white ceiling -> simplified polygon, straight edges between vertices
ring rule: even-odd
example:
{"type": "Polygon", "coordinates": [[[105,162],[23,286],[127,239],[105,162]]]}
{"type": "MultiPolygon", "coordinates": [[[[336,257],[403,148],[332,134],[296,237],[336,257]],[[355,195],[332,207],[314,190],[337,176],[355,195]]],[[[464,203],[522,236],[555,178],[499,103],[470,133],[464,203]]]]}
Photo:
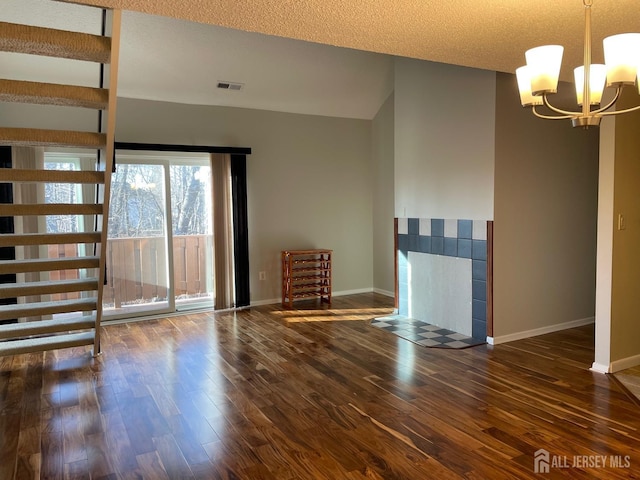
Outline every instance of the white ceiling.
{"type": "MultiPolygon", "coordinates": [[[[225,105],[358,118],[371,118],[392,88],[392,62],[391,57],[364,52],[376,52],[512,73],[524,61],[524,51],[536,45],[554,43],[566,46],[562,78],[570,81],[572,68],[582,63],[583,9],[581,0],[537,0],[533,2],[518,0],[397,0],[391,1],[317,0],[72,0],[76,2],[124,9],[120,96],[149,98],[188,103],[225,105]],[[218,80],[237,81],[247,85],[242,92],[219,92],[212,88],[218,80]],[[340,49],[319,44],[336,45],[358,50],[340,49]],[[130,11],[161,15],[172,19],[147,15],[130,11]],[[287,40],[283,37],[306,41],[287,40]]],[[[594,61],[602,61],[601,39],[610,34],[640,30],[640,0],[593,0],[594,61]]],[[[33,22],[54,23],[58,17],[52,10],[69,9],[62,16],[63,21],[78,19],[81,28],[92,23],[82,17],[87,13],[74,13],[81,7],[43,0],[2,0],[1,20],[13,21],[12,16],[22,16],[33,22]]],[[[21,67],[7,61],[4,53],[0,58],[0,75],[21,75],[21,67]]],[[[42,71],[44,63],[38,60],[36,68],[42,71]]]]}

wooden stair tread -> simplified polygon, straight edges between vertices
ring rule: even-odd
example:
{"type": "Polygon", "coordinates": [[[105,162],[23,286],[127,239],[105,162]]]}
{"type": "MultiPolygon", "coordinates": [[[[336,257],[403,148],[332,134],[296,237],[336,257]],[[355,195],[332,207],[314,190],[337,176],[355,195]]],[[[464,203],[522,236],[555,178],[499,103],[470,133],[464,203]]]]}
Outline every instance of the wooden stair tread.
{"type": "Polygon", "coordinates": [[[58,320],[49,320],[24,322],[0,325],[0,339],[4,339],[59,332],[66,332],[76,330],[83,330],[95,328],[95,315],[89,315],[74,318],[58,320]]]}
{"type": "Polygon", "coordinates": [[[85,298],[77,300],[67,300],[47,302],[39,302],[19,304],[5,305],[0,306],[0,320],[4,320],[16,318],[46,315],[61,313],[92,311],[96,309],[97,302],[95,298],[85,298]]]}
{"type": "Polygon", "coordinates": [[[42,146],[73,147],[102,148],[106,145],[106,135],[101,133],[73,131],[23,128],[0,128],[0,145],[19,146],[42,146]]]}
{"type": "Polygon", "coordinates": [[[67,31],[41,27],[4,22],[0,22],[0,51],[56,57],[96,62],[106,64],[110,62],[111,38],[91,34],[67,31]]]}
{"type": "Polygon", "coordinates": [[[52,271],[72,269],[91,268],[98,268],[99,264],[99,258],[95,256],[87,256],[85,257],[51,258],[37,259],[9,260],[0,261],[0,274],[23,273],[31,272],[52,271]]]}
{"type": "Polygon", "coordinates": [[[34,295],[41,295],[85,291],[95,291],[98,287],[98,280],[95,278],[81,278],[77,279],[54,281],[43,281],[0,284],[0,298],[10,298],[34,295]]]}
{"type": "Polygon", "coordinates": [[[48,170],[18,169],[0,169],[0,182],[27,182],[50,183],[98,184],[103,184],[105,181],[105,173],[101,171],[86,170],[80,171],[48,170]]]}
{"type": "Polygon", "coordinates": [[[101,243],[101,232],[80,232],[78,233],[27,234],[0,234],[0,247],[7,247],[19,245],[39,245],[62,244],[89,243],[101,243]]]}
{"type": "Polygon", "coordinates": [[[0,216],[16,216],[39,215],[96,215],[104,213],[102,204],[33,204],[27,205],[23,204],[19,205],[15,204],[0,204],[0,216]]]}
{"type": "Polygon", "coordinates": [[[14,355],[18,354],[44,351],[79,346],[90,345],[94,343],[94,332],[77,333],[33,338],[21,340],[7,341],[0,342],[0,356],[14,355]]]}
{"type": "Polygon", "coordinates": [[[104,89],[87,87],[15,80],[0,79],[0,101],[7,102],[28,103],[46,105],[54,105],[89,108],[96,109],[106,109],[108,102],[108,90],[104,89]]]}

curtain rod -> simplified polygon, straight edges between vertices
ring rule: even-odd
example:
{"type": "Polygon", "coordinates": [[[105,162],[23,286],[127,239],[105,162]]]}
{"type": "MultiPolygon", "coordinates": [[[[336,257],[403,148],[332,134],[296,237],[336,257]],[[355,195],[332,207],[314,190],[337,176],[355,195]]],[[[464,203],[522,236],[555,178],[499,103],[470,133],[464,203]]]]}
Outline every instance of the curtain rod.
{"type": "Polygon", "coordinates": [[[251,155],[251,148],[245,147],[229,147],[211,146],[189,145],[155,144],[120,142],[114,142],[115,149],[125,150],[144,151],[182,152],[195,153],[223,153],[245,155],[251,155]]]}

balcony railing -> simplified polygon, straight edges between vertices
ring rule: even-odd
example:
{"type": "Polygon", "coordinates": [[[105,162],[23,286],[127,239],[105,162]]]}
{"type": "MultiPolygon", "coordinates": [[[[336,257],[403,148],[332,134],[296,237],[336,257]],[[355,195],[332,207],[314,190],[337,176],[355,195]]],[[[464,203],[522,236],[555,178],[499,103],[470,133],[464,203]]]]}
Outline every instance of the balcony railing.
{"type": "MultiPolygon", "coordinates": [[[[109,239],[107,243],[107,283],[104,288],[103,305],[107,308],[119,307],[167,300],[168,286],[168,269],[164,237],[138,237],[132,238],[109,239]]],[[[207,279],[207,272],[213,272],[211,256],[206,253],[211,251],[212,235],[185,235],[173,237],[173,263],[175,295],[177,300],[210,296],[212,278],[207,279]]],[[[49,258],[70,257],[79,256],[77,245],[49,245],[49,258]]],[[[50,280],[78,278],[78,271],[71,270],[50,272],[50,280]]],[[[51,300],[58,300],[79,298],[79,293],[53,294],[51,300]]]]}

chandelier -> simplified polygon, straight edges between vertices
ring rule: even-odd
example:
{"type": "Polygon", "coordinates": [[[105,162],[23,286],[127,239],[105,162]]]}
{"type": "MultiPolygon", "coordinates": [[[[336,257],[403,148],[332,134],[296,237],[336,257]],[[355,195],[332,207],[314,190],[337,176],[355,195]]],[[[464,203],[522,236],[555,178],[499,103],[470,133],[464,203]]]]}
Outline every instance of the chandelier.
{"type": "Polygon", "coordinates": [[[574,72],[577,103],[582,109],[578,111],[566,111],[550,104],[548,96],[557,92],[557,88],[563,52],[563,47],[559,45],[550,45],[533,48],[525,52],[526,65],[517,69],[516,74],[522,107],[532,107],[532,112],[538,117],[545,119],[571,119],[573,126],[587,128],[591,126],[599,126],[602,117],[631,112],[640,109],[640,105],[635,107],[621,110],[609,110],[615,105],[624,87],[628,85],[636,85],[640,91],[640,33],[627,33],[610,36],[603,40],[605,64],[591,64],[591,7],[594,0],[583,0],[585,15],[584,54],[584,65],[576,68],[574,72]],[[605,86],[617,89],[613,99],[604,106],[600,106],[605,86]],[[540,105],[546,105],[555,115],[545,115],[535,109],[540,105]]]}

